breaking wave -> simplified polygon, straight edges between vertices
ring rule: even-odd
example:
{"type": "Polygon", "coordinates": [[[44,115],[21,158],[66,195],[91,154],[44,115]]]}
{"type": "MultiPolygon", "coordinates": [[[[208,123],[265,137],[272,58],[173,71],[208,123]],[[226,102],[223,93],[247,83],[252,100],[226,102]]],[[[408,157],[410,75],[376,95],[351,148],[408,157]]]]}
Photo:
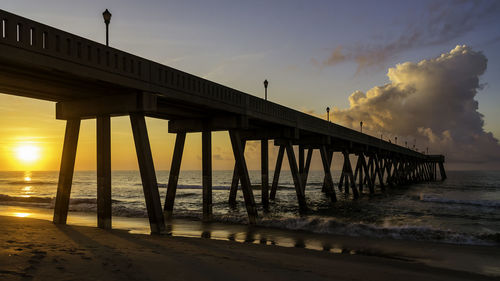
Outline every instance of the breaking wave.
{"type": "Polygon", "coordinates": [[[426,202],[430,202],[448,204],[453,204],[468,205],[484,207],[500,208],[500,201],[492,200],[465,200],[453,199],[445,198],[434,196],[427,195],[423,195],[421,196],[420,197],[420,201],[426,202]]]}
{"type": "Polygon", "coordinates": [[[486,245],[500,245],[500,233],[460,233],[447,230],[436,229],[431,227],[413,226],[382,226],[359,223],[347,223],[339,222],[333,219],[317,218],[289,218],[287,219],[265,219],[258,223],[264,226],[292,230],[300,230],[323,234],[346,235],[344,236],[385,238],[422,241],[441,242],[455,244],[486,245]]]}

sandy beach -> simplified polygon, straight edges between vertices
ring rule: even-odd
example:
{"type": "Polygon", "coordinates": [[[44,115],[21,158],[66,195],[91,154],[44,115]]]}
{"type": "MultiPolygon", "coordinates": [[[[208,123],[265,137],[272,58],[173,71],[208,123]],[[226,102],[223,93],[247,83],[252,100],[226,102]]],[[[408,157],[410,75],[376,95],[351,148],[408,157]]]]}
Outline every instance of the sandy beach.
{"type": "MultiPolygon", "coordinates": [[[[106,231],[93,227],[65,225],[55,225],[46,220],[0,216],[0,224],[2,228],[0,235],[0,280],[404,280],[500,280],[496,277],[430,266],[409,259],[364,255],[335,254],[325,251],[318,251],[297,247],[289,248],[285,247],[209,239],[131,234],[123,230],[106,231]]],[[[452,255],[465,255],[469,252],[479,252],[494,259],[498,257],[498,247],[471,247],[418,243],[418,247],[429,248],[429,258],[441,251],[445,251],[452,255]]],[[[405,241],[395,241],[397,247],[405,246],[405,241]]],[[[391,243],[381,241],[381,245],[391,243]]]]}

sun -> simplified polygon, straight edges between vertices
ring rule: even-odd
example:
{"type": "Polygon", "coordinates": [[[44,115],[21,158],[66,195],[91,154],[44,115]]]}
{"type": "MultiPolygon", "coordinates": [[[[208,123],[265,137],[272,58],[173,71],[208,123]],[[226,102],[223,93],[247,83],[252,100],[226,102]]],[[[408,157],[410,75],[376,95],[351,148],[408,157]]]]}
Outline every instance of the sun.
{"type": "Polygon", "coordinates": [[[34,145],[30,145],[26,144],[27,145],[20,145],[15,148],[16,153],[16,157],[21,161],[25,163],[32,163],[36,161],[40,158],[40,148],[34,145]]]}

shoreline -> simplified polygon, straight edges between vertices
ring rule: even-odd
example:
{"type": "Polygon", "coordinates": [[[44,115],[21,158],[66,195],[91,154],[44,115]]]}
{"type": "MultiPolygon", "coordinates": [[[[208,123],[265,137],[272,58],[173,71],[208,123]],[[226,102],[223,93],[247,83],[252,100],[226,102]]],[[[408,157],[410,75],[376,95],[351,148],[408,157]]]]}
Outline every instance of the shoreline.
{"type": "Polygon", "coordinates": [[[0,216],[0,223],[5,231],[0,233],[1,248],[0,255],[0,279],[5,280],[17,280],[29,278],[36,280],[68,279],[75,280],[162,280],[166,279],[175,280],[367,280],[496,280],[499,278],[467,272],[433,267],[418,262],[384,258],[376,256],[352,255],[337,255],[322,251],[316,251],[300,248],[292,248],[208,239],[162,236],[154,236],[141,234],[133,235],[123,230],[115,230],[107,231],[92,227],[65,225],[55,225],[47,221],[36,219],[0,216]]]}
{"type": "MultiPolygon", "coordinates": [[[[46,210],[45,214],[25,212],[29,210],[34,211],[32,207],[22,209],[18,206],[11,206],[11,211],[16,210],[15,214],[6,212],[6,206],[0,206],[0,219],[2,227],[5,221],[10,222],[16,220],[17,228],[43,236],[43,230],[33,229],[32,219],[48,228],[59,229],[63,228],[80,229],[85,232],[98,232],[105,236],[111,233],[121,233],[122,239],[147,239],[184,240],[213,241],[192,243],[230,243],[225,247],[236,248],[246,248],[252,245],[264,248],[256,251],[268,252],[270,247],[275,251],[306,251],[297,254],[295,258],[303,260],[303,255],[327,255],[321,257],[334,260],[367,259],[394,266],[396,262],[414,266],[418,265],[429,269],[449,271],[452,276],[456,272],[486,277],[486,275],[500,277],[500,267],[497,262],[500,258],[500,246],[485,246],[459,245],[430,242],[343,236],[311,233],[303,231],[294,231],[255,226],[215,223],[203,223],[199,221],[176,219],[167,227],[171,235],[158,237],[149,235],[144,229],[149,227],[146,219],[120,218],[113,217],[113,224],[114,230],[110,231],[101,230],[95,227],[95,215],[87,213],[77,213],[71,212],[67,226],[57,226],[51,223],[51,210],[46,210]],[[34,219],[37,215],[41,219],[34,219]]],[[[2,236],[2,245],[7,245],[5,241],[16,237],[15,230],[11,237],[7,235],[2,236]]],[[[132,255],[138,254],[132,251],[132,255]]]]}

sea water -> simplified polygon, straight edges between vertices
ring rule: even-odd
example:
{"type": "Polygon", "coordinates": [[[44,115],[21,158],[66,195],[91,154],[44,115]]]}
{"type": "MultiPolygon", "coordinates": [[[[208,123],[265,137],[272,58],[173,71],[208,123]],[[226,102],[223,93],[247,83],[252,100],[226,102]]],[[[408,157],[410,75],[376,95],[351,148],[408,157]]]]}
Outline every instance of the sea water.
{"type": "MultiPolygon", "coordinates": [[[[299,212],[298,203],[290,171],[282,171],[275,201],[271,201],[268,213],[261,206],[260,171],[250,171],[250,176],[259,213],[258,225],[265,227],[361,237],[392,238],[398,239],[430,241],[459,244],[500,245],[500,171],[448,171],[448,180],[385,188],[385,193],[377,186],[375,194],[371,195],[365,185],[364,193],[358,200],[353,200],[352,196],[337,191],[338,182],[334,180],[338,201],[334,204],[321,190],[324,175],[322,171],[310,171],[305,193],[308,206],[306,214],[299,212]]],[[[0,172],[0,205],[24,208],[33,207],[47,209],[50,213],[53,206],[57,188],[58,172],[0,172]]],[[[147,215],[139,171],[112,171],[112,198],[114,222],[120,222],[120,218],[145,218],[147,215]]],[[[213,171],[213,212],[215,221],[233,224],[244,224],[248,221],[242,191],[238,189],[237,206],[233,208],[228,205],[229,189],[232,177],[232,171],[213,171]]],[[[181,171],[174,209],[174,217],[190,220],[199,220],[202,216],[202,204],[201,171],[181,171]]],[[[90,216],[95,216],[96,208],[96,173],[88,171],[75,171],[71,194],[70,211],[86,213],[90,216]]],[[[160,195],[164,202],[169,171],[157,171],[160,195]]],[[[334,179],[338,179],[340,174],[334,173],[334,179]]]]}

